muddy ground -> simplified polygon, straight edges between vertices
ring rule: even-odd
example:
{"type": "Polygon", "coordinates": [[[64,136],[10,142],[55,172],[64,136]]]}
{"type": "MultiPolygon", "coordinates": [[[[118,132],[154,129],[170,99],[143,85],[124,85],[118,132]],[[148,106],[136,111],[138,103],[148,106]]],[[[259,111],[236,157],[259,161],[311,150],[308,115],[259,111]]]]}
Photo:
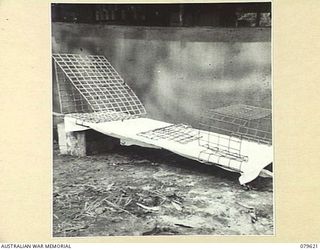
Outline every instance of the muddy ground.
{"type": "Polygon", "coordinates": [[[91,236],[148,235],[273,235],[273,192],[272,179],[258,178],[251,184],[252,189],[240,186],[238,180],[239,174],[225,171],[215,166],[209,166],[183,158],[166,151],[141,148],[119,146],[106,153],[79,158],[77,157],[60,155],[55,143],[53,157],[53,236],[58,237],[91,236]]]}

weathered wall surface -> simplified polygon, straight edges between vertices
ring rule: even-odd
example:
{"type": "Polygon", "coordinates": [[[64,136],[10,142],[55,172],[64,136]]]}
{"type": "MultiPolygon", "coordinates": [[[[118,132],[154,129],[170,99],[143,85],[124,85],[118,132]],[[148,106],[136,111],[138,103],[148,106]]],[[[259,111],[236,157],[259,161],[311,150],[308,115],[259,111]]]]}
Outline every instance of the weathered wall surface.
{"type": "MultiPolygon", "coordinates": [[[[178,28],[132,27],[99,25],[54,23],[52,27],[52,49],[54,53],[69,53],[100,54],[105,55],[120,74],[143,102],[150,117],[170,122],[180,122],[190,124],[197,127],[200,115],[206,109],[239,103],[271,108],[271,30],[267,28],[178,28]]],[[[57,99],[55,94],[54,103],[54,108],[57,108],[57,99]]]]}

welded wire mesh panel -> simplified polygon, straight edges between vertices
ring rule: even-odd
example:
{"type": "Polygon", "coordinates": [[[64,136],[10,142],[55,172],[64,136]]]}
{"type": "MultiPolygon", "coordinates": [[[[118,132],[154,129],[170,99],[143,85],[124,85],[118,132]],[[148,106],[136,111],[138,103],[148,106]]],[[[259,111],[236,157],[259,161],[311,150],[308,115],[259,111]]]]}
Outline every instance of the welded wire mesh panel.
{"type": "MultiPolygon", "coordinates": [[[[78,92],[89,105],[93,112],[105,112],[111,115],[121,113],[135,117],[146,114],[146,110],[136,95],[124,81],[104,56],[83,55],[69,54],[53,54],[54,60],[78,92]]],[[[116,115],[113,120],[117,119],[116,115]]]]}
{"type": "Polygon", "coordinates": [[[134,118],[134,116],[124,113],[120,112],[106,111],[97,111],[99,112],[85,113],[75,113],[67,114],[66,116],[74,118],[82,121],[94,123],[100,123],[104,122],[113,121],[123,120],[130,119],[134,118]]]}
{"type": "Polygon", "coordinates": [[[226,166],[238,171],[241,171],[241,166],[243,162],[248,160],[247,156],[241,154],[241,150],[242,140],[236,137],[225,135],[218,134],[208,131],[199,131],[199,145],[205,148],[204,150],[200,152],[198,157],[200,161],[207,162],[214,162],[218,164],[226,166]]]}
{"type": "Polygon", "coordinates": [[[187,125],[183,124],[175,124],[171,125],[155,129],[138,133],[137,135],[153,140],[165,139],[166,140],[178,142],[184,144],[185,144],[198,139],[198,134],[197,130],[187,125]]]}
{"type": "Polygon", "coordinates": [[[237,105],[232,105],[215,109],[213,110],[217,113],[219,113],[227,116],[234,117],[247,120],[255,120],[263,118],[270,115],[271,114],[271,110],[269,109],[241,104],[235,104],[237,105]]]}
{"type": "Polygon", "coordinates": [[[207,131],[199,131],[199,144],[204,147],[216,151],[218,150],[222,152],[226,152],[231,156],[240,157],[241,147],[241,143],[242,143],[241,139],[234,137],[223,135],[218,134],[207,131]]]}
{"type": "MultiPolygon", "coordinates": [[[[201,130],[208,131],[239,138],[254,141],[259,143],[270,144],[272,143],[272,129],[271,110],[262,108],[239,104],[212,110],[208,110],[202,117],[199,125],[201,130]]],[[[211,146],[212,143],[210,138],[204,140],[200,139],[199,141],[200,145],[209,145],[209,147],[215,147],[215,142],[211,146]]],[[[200,138],[208,138],[204,136],[200,138]]]]}
{"type": "Polygon", "coordinates": [[[60,105],[60,112],[64,114],[73,113],[78,113],[93,112],[93,111],[89,104],[84,98],[79,91],[75,88],[67,77],[63,72],[64,71],[59,70],[57,65],[56,63],[54,64],[55,68],[55,74],[60,105]]]}
{"type": "Polygon", "coordinates": [[[229,168],[233,170],[241,172],[242,163],[248,161],[248,157],[242,154],[241,150],[243,139],[250,140],[261,143],[271,144],[272,139],[271,128],[271,110],[239,104],[206,111],[202,117],[200,122],[200,126],[198,141],[200,146],[204,148],[199,154],[198,159],[204,162],[213,162],[229,168]]]}

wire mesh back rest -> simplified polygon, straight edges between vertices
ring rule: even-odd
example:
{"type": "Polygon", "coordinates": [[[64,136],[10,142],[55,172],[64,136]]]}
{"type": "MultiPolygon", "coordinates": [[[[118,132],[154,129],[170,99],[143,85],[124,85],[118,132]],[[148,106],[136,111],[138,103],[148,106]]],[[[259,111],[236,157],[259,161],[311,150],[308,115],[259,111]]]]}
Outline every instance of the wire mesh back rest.
{"type": "Polygon", "coordinates": [[[71,83],[75,88],[87,102],[92,110],[95,112],[108,111],[124,113],[129,115],[138,116],[145,115],[146,111],[143,105],[135,94],[115,70],[104,56],[87,56],[71,54],[53,54],[53,57],[59,68],[66,76],[71,83]]]}
{"type": "Polygon", "coordinates": [[[59,67],[56,62],[54,62],[55,70],[55,75],[59,99],[60,111],[63,114],[78,113],[82,113],[93,112],[92,108],[91,107],[81,94],[73,85],[64,73],[63,71],[59,70],[59,67]]]}

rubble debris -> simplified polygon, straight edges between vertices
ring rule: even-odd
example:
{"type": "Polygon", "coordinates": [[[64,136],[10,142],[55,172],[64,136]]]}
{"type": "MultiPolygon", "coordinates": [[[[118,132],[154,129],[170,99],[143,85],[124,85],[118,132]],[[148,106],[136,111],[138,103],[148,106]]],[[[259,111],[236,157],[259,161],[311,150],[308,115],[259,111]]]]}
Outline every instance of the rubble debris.
{"type": "Polygon", "coordinates": [[[257,210],[253,207],[251,207],[247,205],[243,204],[239,202],[237,202],[235,203],[247,209],[247,212],[249,215],[252,223],[255,223],[258,219],[256,211],[257,210]]]}
{"type": "MultiPolygon", "coordinates": [[[[104,156],[94,156],[89,158],[80,158],[55,155],[54,165],[53,208],[53,237],[124,235],[156,235],[207,234],[232,234],[237,231],[247,234],[273,234],[272,197],[272,181],[265,179],[263,191],[256,191],[253,204],[251,194],[238,189],[238,183],[226,177],[197,173],[196,168],[191,172],[183,168],[172,168],[170,159],[161,163],[161,172],[159,176],[159,169],[150,167],[146,164],[140,164],[138,168],[129,167],[122,173],[116,167],[112,167],[111,163],[128,162],[128,155],[109,154],[107,164],[104,156]],[[135,203],[150,207],[158,207],[159,211],[154,211],[143,208],[135,203]],[[204,204],[196,201],[196,197],[206,201],[204,204]],[[172,203],[178,204],[183,210],[176,209],[172,203]],[[190,182],[194,183],[193,188],[185,184],[190,182]],[[256,208],[254,212],[249,213],[252,206],[256,208]],[[242,206],[235,204],[234,200],[239,201],[242,206]],[[159,224],[155,230],[155,221],[159,224]],[[223,217],[223,212],[228,215],[223,217]],[[216,215],[220,219],[214,219],[216,215]],[[256,222],[254,214],[257,218],[256,222]]],[[[131,154],[141,158],[134,149],[131,154]]]]}
{"type": "Polygon", "coordinates": [[[182,209],[180,205],[175,202],[172,201],[171,203],[175,208],[176,210],[181,211],[182,209]]]}
{"type": "Polygon", "coordinates": [[[175,235],[179,233],[179,232],[168,227],[159,227],[157,224],[152,230],[144,232],[144,233],[141,234],[145,236],[150,235],[175,235]]]}

